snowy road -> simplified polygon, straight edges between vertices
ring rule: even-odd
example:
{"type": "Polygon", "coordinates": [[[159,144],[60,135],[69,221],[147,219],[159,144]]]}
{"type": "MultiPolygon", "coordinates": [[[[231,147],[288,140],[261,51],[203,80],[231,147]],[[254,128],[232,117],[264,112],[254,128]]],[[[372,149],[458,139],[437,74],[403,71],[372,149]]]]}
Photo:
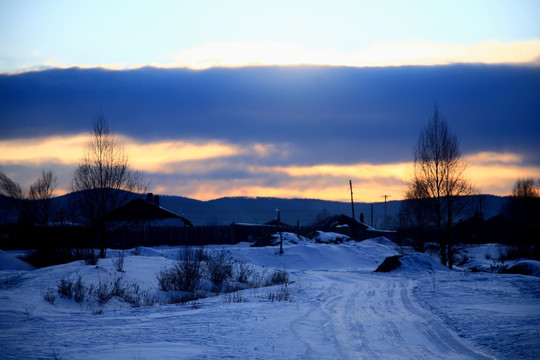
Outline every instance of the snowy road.
{"type": "Polygon", "coordinates": [[[422,309],[412,302],[409,297],[414,281],[397,278],[365,274],[345,273],[311,273],[320,279],[322,283],[330,285],[328,289],[323,289],[315,296],[316,300],[306,312],[290,324],[295,336],[307,346],[306,353],[301,357],[309,359],[416,359],[422,358],[433,359],[489,359],[464,340],[457,337],[448,330],[430,313],[422,309]]]}
{"type": "Polygon", "coordinates": [[[6,359],[44,358],[83,359],[178,359],[223,358],[234,359],[488,359],[465,340],[456,336],[442,325],[431,313],[419,307],[410,297],[415,280],[369,273],[314,271],[298,271],[291,302],[271,302],[264,300],[272,289],[246,290],[243,294],[244,300],[240,303],[228,302],[226,296],[201,300],[195,308],[173,305],[111,310],[99,315],[84,311],[65,313],[35,311],[33,318],[26,318],[19,312],[0,311],[3,330],[0,336],[0,349],[6,359]]]}

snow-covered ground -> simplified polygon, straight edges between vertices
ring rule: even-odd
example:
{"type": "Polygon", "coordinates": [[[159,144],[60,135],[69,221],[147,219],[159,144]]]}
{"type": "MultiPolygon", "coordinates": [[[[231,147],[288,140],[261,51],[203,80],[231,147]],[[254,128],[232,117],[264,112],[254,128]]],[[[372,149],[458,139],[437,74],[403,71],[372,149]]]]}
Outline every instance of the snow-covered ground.
{"type": "MultiPolygon", "coordinates": [[[[390,273],[373,273],[386,257],[400,254],[400,248],[385,238],[335,244],[317,242],[285,234],[284,255],[278,255],[279,246],[254,248],[246,244],[206,247],[210,251],[228,250],[232,257],[260,272],[284,269],[289,273],[289,284],[241,291],[202,299],[182,305],[141,302],[141,306],[133,307],[127,302],[114,299],[102,305],[90,297],[79,302],[59,296],[56,291],[62,279],[80,279],[87,285],[112,284],[120,278],[124,286],[136,288],[142,298],[155,299],[164,296],[157,283],[156,274],[173,263],[179,251],[176,247],[143,248],[137,256],[127,251],[123,272],[118,272],[113,263],[119,251],[109,250],[107,259],[100,260],[97,266],[85,265],[82,261],[34,270],[26,269],[8,253],[0,252],[0,358],[8,359],[262,359],[537,359],[540,355],[540,278],[531,276],[447,270],[425,254],[410,254],[401,259],[402,267],[390,273]],[[47,294],[56,296],[53,304],[45,300],[47,294]]],[[[471,262],[491,262],[491,246],[477,250],[471,262]]]]}

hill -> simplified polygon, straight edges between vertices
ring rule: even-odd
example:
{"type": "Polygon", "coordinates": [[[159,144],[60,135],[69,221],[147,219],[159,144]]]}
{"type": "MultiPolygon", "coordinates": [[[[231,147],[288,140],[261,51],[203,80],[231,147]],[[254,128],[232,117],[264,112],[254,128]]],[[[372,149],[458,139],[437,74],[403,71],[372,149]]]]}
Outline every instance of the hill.
{"type": "MultiPolygon", "coordinates": [[[[299,222],[300,226],[307,226],[325,217],[340,214],[351,215],[351,204],[347,202],[330,201],[314,199],[292,199],[261,197],[250,198],[246,197],[229,197],[206,201],[201,201],[183,197],[173,196],[161,196],[161,205],[170,210],[186,216],[196,225],[227,225],[234,222],[238,223],[243,222],[261,224],[276,218],[277,210],[280,210],[281,221],[294,226],[299,222]]],[[[384,202],[372,203],[355,202],[355,217],[359,218],[363,213],[365,222],[378,228],[384,228],[384,220],[385,206],[384,202]],[[371,218],[371,208],[373,204],[373,222],[371,218]]],[[[505,201],[504,197],[489,195],[482,195],[484,217],[488,218],[499,214],[505,201]]],[[[388,201],[386,205],[387,221],[387,227],[391,229],[395,226],[402,201],[388,201]]]]}
{"type": "MultiPolygon", "coordinates": [[[[313,199],[292,199],[265,197],[227,197],[206,201],[202,201],[180,196],[160,195],[160,202],[162,207],[186,217],[196,226],[215,225],[228,225],[232,223],[247,223],[262,224],[276,218],[279,209],[282,222],[295,226],[298,222],[301,226],[308,226],[326,217],[341,214],[351,215],[351,203],[313,199]]],[[[377,228],[385,228],[384,220],[385,206],[384,202],[370,203],[357,202],[355,206],[355,215],[357,219],[364,214],[364,222],[377,228]],[[371,216],[371,208],[373,204],[373,220],[371,216]]],[[[499,214],[506,198],[492,195],[482,195],[482,210],[486,219],[499,214]]],[[[391,229],[395,228],[402,201],[388,201],[386,205],[387,221],[387,227],[391,229]]],[[[16,219],[11,203],[4,197],[0,195],[0,222],[16,219]]],[[[70,194],[55,198],[53,204],[57,207],[62,207],[68,203],[70,194]]]]}

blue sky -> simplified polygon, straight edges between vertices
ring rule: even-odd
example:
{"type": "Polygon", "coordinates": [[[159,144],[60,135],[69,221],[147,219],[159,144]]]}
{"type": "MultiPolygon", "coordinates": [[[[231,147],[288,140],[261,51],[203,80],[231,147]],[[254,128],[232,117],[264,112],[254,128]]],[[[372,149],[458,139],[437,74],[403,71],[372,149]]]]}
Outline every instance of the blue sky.
{"type": "MultiPolygon", "coordinates": [[[[5,0],[0,3],[0,72],[10,72],[46,66],[105,66],[126,67],[150,64],[165,66],[181,64],[185,54],[203,46],[245,43],[286,44],[296,46],[304,52],[312,52],[333,51],[345,56],[378,46],[404,44],[421,41],[429,44],[471,46],[486,42],[509,44],[518,41],[538,41],[540,36],[538,17],[540,6],[538,1],[331,1],[86,1],[51,1],[5,0]]],[[[531,44],[537,49],[539,44],[531,44]]]]}
{"type": "Polygon", "coordinates": [[[68,191],[70,175],[80,157],[93,116],[100,108],[124,142],[134,167],[149,175],[153,192],[207,199],[223,196],[281,196],[347,200],[349,178],[357,185],[359,201],[379,201],[383,192],[398,200],[403,195],[405,178],[410,175],[412,148],[436,101],[459,139],[469,167],[468,174],[482,192],[506,195],[518,177],[540,177],[540,102],[540,45],[540,1],[330,1],[15,1],[5,0],[0,3],[0,121],[0,170],[26,186],[45,168],[53,168],[60,176],[59,193],[68,191]]]}

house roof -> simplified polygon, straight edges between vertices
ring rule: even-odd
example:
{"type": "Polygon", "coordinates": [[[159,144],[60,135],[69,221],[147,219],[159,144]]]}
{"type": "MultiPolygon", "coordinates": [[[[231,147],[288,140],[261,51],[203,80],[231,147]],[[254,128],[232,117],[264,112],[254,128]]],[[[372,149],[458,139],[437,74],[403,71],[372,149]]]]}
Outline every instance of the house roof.
{"type": "Polygon", "coordinates": [[[322,228],[327,229],[336,227],[341,226],[348,226],[352,228],[365,230],[368,229],[368,226],[348,216],[341,214],[342,215],[337,215],[329,217],[316,224],[316,228],[322,228]]]}
{"type": "Polygon", "coordinates": [[[191,222],[186,218],[148,202],[140,198],[136,198],[136,199],[117,209],[111,212],[107,216],[108,219],[114,221],[146,221],[153,220],[176,219],[181,219],[185,225],[193,226],[191,222]]]}
{"type": "Polygon", "coordinates": [[[284,223],[277,219],[275,219],[265,223],[265,225],[271,226],[284,227],[291,227],[291,226],[285,223],[284,223]]]}

